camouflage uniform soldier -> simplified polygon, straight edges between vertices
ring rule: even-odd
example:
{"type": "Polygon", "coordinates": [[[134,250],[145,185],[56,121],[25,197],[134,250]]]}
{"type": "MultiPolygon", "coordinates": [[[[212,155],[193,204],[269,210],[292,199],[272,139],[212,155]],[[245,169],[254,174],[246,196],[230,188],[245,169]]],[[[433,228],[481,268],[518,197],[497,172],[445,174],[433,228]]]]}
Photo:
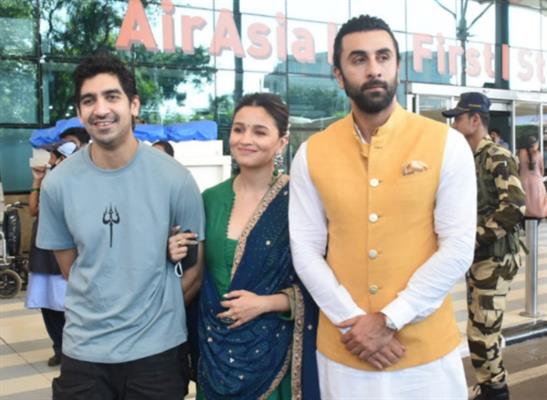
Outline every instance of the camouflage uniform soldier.
{"type": "Polygon", "coordinates": [[[490,99],[480,93],[471,92],[462,94],[456,108],[443,112],[444,117],[455,118],[452,126],[464,135],[473,151],[476,167],[478,191],[478,203],[477,230],[474,261],[467,275],[468,301],[468,320],[467,333],[471,359],[480,388],[475,399],[509,399],[509,393],[506,381],[506,372],[502,362],[501,347],[501,327],[506,306],[506,297],[512,280],[521,264],[519,234],[520,223],[524,217],[525,205],[525,197],[519,177],[517,161],[508,150],[493,142],[488,135],[490,99]]]}

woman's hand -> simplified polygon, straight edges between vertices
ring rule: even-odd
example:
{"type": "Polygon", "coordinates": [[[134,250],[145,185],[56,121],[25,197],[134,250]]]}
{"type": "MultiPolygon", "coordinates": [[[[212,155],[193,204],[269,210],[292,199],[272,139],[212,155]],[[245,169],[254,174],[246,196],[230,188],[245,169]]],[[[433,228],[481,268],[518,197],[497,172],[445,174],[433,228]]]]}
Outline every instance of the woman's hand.
{"type": "Polygon", "coordinates": [[[179,232],[180,227],[176,227],[172,229],[172,234],[169,239],[168,244],[168,251],[170,260],[174,263],[178,262],[187,256],[188,252],[188,245],[197,245],[197,234],[192,232],[179,232]]]}
{"type": "Polygon", "coordinates": [[[225,300],[220,303],[223,307],[227,308],[227,310],[221,313],[217,314],[217,318],[225,319],[229,324],[229,328],[232,329],[236,328],[254,319],[262,314],[270,311],[269,308],[268,296],[260,296],[246,290],[235,290],[224,295],[225,300]]]}

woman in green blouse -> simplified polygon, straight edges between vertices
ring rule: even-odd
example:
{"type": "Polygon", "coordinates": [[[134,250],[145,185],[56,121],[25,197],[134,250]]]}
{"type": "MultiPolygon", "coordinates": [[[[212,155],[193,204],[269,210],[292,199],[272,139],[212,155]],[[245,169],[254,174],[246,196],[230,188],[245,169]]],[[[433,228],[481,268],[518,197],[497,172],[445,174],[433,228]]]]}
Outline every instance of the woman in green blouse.
{"type": "MultiPolygon", "coordinates": [[[[282,152],[288,141],[288,109],[278,96],[266,93],[256,93],[243,97],[235,109],[230,136],[230,150],[241,171],[237,175],[203,193],[206,216],[205,268],[199,303],[198,331],[200,356],[198,364],[198,398],[210,400],[221,399],[283,399],[302,398],[303,382],[302,353],[304,346],[304,328],[306,313],[311,319],[314,313],[305,312],[308,295],[298,286],[290,255],[288,227],[288,176],[277,173],[274,161],[282,152]]],[[[170,256],[177,262],[185,253],[177,246],[185,237],[180,233],[170,239],[170,256]]],[[[315,371],[315,353],[310,364],[315,371]]]]}

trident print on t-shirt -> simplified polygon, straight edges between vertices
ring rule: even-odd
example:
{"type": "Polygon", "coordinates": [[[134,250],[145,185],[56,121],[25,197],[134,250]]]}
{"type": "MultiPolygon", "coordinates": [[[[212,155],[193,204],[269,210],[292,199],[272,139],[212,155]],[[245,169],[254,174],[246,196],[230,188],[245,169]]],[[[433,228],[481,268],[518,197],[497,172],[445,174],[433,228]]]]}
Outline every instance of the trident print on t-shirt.
{"type": "Polygon", "coordinates": [[[112,208],[112,204],[110,204],[109,207],[105,208],[103,215],[102,221],[104,225],[109,225],[110,229],[110,248],[112,248],[113,240],[113,229],[114,225],[119,223],[120,219],[119,214],[116,207],[112,208]]]}

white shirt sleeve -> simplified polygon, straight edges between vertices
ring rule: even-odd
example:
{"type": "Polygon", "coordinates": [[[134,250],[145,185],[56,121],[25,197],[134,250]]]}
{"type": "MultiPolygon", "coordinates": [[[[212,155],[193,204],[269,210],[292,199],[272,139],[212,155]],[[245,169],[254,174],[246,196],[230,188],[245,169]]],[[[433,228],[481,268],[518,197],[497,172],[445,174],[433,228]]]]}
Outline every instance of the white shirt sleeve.
{"type": "Polygon", "coordinates": [[[406,287],[398,296],[382,310],[399,329],[411,322],[415,322],[428,316],[438,308],[454,285],[466,272],[473,260],[476,231],[477,195],[475,169],[472,151],[461,134],[450,128],[448,133],[434,211],[434,228],[438,238],[438,250],[423,264],[413,274],[406,287]]]}
{"type": "Polygon", "coordinates": [[[356,316],[366,313],[358,307],[345,287],[338,282],[332,270],[325,260],[327,241],[327,221],[320,197],[310,178],[307,163],[307,142],[301,145],[292,162],[291,169],[289,208],[289,225],[291,241],[291,249],[295,270],[317,304],[334,325],[356,316]]]}

